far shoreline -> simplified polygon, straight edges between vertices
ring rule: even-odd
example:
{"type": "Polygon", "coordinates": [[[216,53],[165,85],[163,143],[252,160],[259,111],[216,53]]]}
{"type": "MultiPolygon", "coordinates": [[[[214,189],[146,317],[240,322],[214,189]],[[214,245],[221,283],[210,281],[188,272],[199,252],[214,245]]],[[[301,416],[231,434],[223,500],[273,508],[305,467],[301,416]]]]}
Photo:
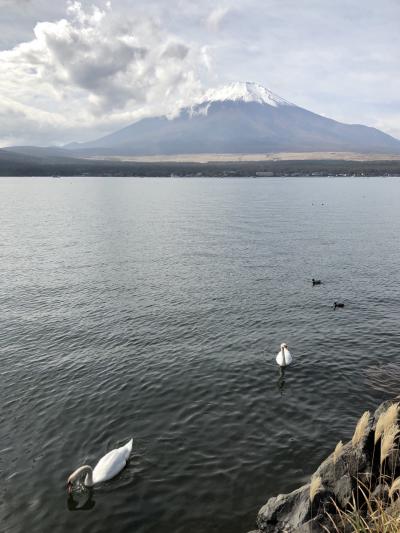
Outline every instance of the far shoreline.
{"type": "Polygon", "coordinates": [[[31,155],[28,148],[18,153],[8,150],[0,149],[0,177],[30,176],[35,177],[41,176],[60,177],[74,176],[87,177],[125,177],[198,178],[202,177],[219,178],[237,177],[241,178],[320,177],[400,177],[400,154],[365,154],[349,152],[297,152],[254,154],[199,154],[136,156],[81,156],[76,153],[68,157],[43,154],[39,157],[31,155]]]}
{"type": "Polygon", "coordinates": [[[217,161],[207,160],[210,154],[198,154],[199,161],[189,161],[194,156],[190,154],[181,157],[189,160],[175,161],[179,156],[131,156],[129,160],[121,160],[124,156],[104,156],[103,158],[59,157],[54,156],[36,157],[25,154],[17,154],[7,150],[0,150],[0,177],[40,177],[70,177],[74,176],[87,177],[184,177],[197,178],[201,177],[220,178],[240,177],[244,178],[293,177],[400,177],[400,155],[340,153],[333,152],[321,153],[306,153],[264,154],[264,160],[258,160],[259,154],[216,154],[217,161]],[[237,157],[234,161],[227,159],[237,157]]]}

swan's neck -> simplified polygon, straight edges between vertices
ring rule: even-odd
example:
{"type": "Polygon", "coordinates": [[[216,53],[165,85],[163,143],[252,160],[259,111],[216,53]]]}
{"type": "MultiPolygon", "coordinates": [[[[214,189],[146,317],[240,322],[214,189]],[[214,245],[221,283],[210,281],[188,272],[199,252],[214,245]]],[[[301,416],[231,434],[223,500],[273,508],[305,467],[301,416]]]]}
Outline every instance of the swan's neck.
{"type": "Polygon", "coordinates": [[[87,465],[84,465],[80,467],[70,476],[69,481],[73,481],[84,476],[86,473],[86,476],[84,480],[84,485],[88,487],[94,486],[93,485],[93,471],[91,466],[87,465]]]}
{"type": "Polygon", "coordinates": [[[282,353],[283,361],[283,365],[286,366],[285,352],[285,348],[283,346],[282,348],[282,353]]]}
{"type": "Polygon", "coordinates": [[[87,465],[86,468],[85,473],[86,471],[86,476],[84,481],[84,485],[88,487],[92,487],[94,485],[93,480],[93,470],[91,466],[87,465]]]}

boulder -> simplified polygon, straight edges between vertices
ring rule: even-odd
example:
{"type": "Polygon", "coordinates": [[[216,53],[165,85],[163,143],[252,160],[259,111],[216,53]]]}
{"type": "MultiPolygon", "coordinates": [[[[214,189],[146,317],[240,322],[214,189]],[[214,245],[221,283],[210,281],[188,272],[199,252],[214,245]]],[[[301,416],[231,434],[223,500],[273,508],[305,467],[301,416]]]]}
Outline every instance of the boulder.
{"type": "Polygon", "coordinates": [[[309,484],[304,486],[296,490],[289,494],[277,496],[269,499],[267,503],[261,508],[258,514],[257,523],[260,530],[265,533],[281,531],[292,531],[301,524],[306,523],[310,518],[309,484]]]}

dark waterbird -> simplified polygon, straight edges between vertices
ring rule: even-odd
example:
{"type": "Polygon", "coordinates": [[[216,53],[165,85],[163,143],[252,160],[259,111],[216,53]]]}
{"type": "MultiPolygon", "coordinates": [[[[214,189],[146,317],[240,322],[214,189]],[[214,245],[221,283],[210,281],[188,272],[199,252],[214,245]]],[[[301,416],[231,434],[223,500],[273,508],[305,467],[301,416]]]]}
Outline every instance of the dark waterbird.
{"type": "Polygon", "coordinates": [[[344,303],[342,303],[334,302],[334,306],[333,307],[334,309],[339,308],[344,308],[344,303]]]}
{"type": "Polygon", "coordinates": [[[312,284],[313,286],[317,285],[321,285],[321,280],[319,280],[312,278],[312,284]]]}

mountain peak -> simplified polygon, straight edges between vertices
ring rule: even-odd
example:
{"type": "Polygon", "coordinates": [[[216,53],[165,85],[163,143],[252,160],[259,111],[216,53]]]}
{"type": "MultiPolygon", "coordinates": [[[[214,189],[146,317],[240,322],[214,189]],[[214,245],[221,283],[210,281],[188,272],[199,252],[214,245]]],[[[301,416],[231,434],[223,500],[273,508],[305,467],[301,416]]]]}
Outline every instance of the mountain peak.
{"type": "Polygon", "coordinates": [[[282,106],[283,105],[290,106],[294,105],[275,94],[258,83],[248,82],[235,82],[218,88],[210,89],[206,92],[202,100],[202,103],[219,101],[232,101],[255,102],[263,104],[267,104],[274,107],[282,106]]]}
{"type": "Polygon", "coordinates": [[[79,146],[79,153],[103,155],[131,155],[216,154],[260,154],[282,152],[333,152],[400,153],[400,141],[372,128],[354,125],[346,125],[318,115],[284,100],[259,84],[247,82],[238,82],[218,88],[210,89],[192,106],[181,108],[180,113],[170,117],[166,116],[146,118],[97,140],[79,146]]]}

